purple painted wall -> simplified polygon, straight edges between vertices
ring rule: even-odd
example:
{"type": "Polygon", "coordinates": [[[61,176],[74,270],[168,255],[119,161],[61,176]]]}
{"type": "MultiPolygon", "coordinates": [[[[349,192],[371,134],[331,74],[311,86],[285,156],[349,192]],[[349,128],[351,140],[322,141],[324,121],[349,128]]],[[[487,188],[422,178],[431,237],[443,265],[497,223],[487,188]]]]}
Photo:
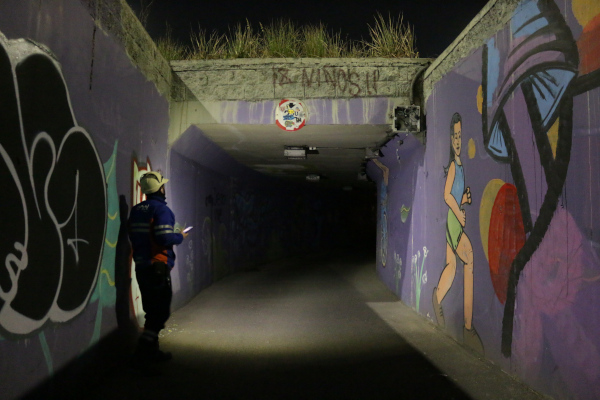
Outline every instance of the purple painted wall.
{"type": "Polygon", "coordinates": [[[0,252],[0,361],[1,398],[11,399],[23,394],[77,358],[117,328],[118,323],[128,319],[128,270],[115,270],[115,260],[129,255],[119,244],[120,220],[128,208],[120,209],[120,195],[131,206],[132,158],[151,159],[155,169],[165,169],[167,161],[168,102],[131,62],[120,45],[96,26],[86,6],[78,1],[59,0],[50,2],[10,0],[0,3],[0,31],[5,37],[0,38],[0,79],[2,132],[0,136],[0,175],[5,183],[0,252]],[[117,315],[118,308],[126,313],[117,315]]]}
{"type": "Polygon", "coordinates": [[[383,281],[406,303],[441,326],[441,319],[435,310],[434,288],[439,288],[446,331],[542,392],[561,399],[595,399],[600,397],[600,268],[600,179],[600,61],[600,6],[589,0],[525,0],[520,4],[509,23],[436,83],[427,103],[427,143],[425,147],[410,138],[392,140],[383,150],[382,167],[369,163],[368,174],[379,182],[378,271],[383,281]],[[466,222],[462,230],[458,213],[451,210],[452,197],[464,212],[466,222]],[[475,327],[481,342],[464,327],[475,327]],[[472,291],[469,287],[470,264],[473,272],[472,291]],[[460,114],[461,123],[455,123],[454,113],[460,114]],[[389,175],[387,187],[383,177],[386,170],[389,175]],[[461,187],[461,165],[464,181],[461,187]],[[452,265],[457,267],[452,278],[452,265]]]}

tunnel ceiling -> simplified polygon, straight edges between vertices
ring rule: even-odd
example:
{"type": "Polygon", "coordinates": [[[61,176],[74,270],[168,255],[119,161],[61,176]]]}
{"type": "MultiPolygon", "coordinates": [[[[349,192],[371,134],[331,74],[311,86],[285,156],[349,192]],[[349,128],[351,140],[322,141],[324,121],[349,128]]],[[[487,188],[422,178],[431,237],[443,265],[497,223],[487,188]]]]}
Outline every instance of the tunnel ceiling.
{"type": "MultiPolygon", "coordinates": [[[[171,107],[172,125],[179,127],[170,133],[170,143],[174,144],[190,125],[194,126],[238,161],[262,173],[287,178],[306,181],[308,176],[320,176],[319,185],[365,187],[371,184],[361,179],[368,152],[379,147],[392,137],[393,111],[395,107],[412,105],[415,78],[431,63],[429,59],[241,59],[237,60],[212,60],[172,61],[171,67],[193,100],[184,99],[171,107]],[[295,126],[285,128],[280,110],[286,101],[302,104],[302,110],[295,126]],[[315,147],[318,154],[308,154],[304,160],[291,160],[284,156],[285,146],[298,146],[315,147]]],[[[187,157],[195,158],[194,149],[186,149],[187,157]]]]}
{"type": "Polygon", "coordinates": [[[320,184],[346,186],[358,186],[367,184],[357,178],[365,160],[366,148],[373,148],[386,139],[389,125],[307,125],[298,132],[288,133],[274,125],[212,124],[197,124],[198,128],[213,141],[240,162],[262,173],[294,179],[307,180],[307,175],[318,175],[320,184]],[[304,160],[287,159],[284,155],[285,146],[304,146],[308,148],[314,147],[319,154],[307,154],[304,160]]]}

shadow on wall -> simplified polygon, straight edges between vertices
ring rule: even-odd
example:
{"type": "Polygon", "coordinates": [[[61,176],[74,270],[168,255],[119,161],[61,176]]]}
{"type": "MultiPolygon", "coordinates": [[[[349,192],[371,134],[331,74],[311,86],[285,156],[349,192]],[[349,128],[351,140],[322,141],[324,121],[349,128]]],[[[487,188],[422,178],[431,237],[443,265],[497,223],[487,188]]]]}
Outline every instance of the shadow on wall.
{"type": "Polygon", "coordinates": [[[127,225],[129,210],[125,195],[119,195],[120,218],[121,222],[116,250],[115,265],[115,281],[116,297],[115,312],[119,329],[129,332],[137,332],[137,327],[132,320],[130,312],[130,289],[132,280],[130,276],[131,248],[128,236],[127,225]]]}

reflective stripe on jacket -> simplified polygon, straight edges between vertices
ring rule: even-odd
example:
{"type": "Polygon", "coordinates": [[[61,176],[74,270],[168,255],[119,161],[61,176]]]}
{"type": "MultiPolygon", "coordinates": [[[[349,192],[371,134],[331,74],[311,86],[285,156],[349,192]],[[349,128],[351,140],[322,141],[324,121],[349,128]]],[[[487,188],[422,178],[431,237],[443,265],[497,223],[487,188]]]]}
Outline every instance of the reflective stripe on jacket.
{"type": "Polygon", "coordinates": [[[157,261],[164,262],[172,268],[174,266],[175,256],[173,249],[173,245],[180,244],[183,240],[183,236],[179,233],[174,232],[175,218],[174,214],[166,204],[165,198],[159,194],[152,194],[147,196],[147,200],[143,201],[132,208],[129,219],[129,236],[133,250],[133,258],[137,266],[142,266],[149,265],[157,261]]]}

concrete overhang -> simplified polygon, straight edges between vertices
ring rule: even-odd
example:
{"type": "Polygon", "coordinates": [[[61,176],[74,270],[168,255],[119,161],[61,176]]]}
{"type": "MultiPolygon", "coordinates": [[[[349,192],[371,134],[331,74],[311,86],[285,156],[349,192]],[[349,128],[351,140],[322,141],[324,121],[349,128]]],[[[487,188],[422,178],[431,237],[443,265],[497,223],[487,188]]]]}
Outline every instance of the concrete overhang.
{"type": "Polygon", "coordinates": [[[393,111],[395,107],[418,103],[419,95],[414,96],[415,79],[432,61],[428,59],[238,59],[240,60],[175,61],[171,63],[173,70],[194,96],[192,100],[171,103],[171,126],[168,139],[172,146],[190,125],[195,125],[204,134],[240,162],[256,170],[271,175],[304,180],[308,174],[322,176],[321,183],[341,186],[356,186],[362,183],[357,179],[369,148],[376,149],[392,137],[393,111]],[[287,131],[276,125],[276,109],[283,99],[299,99],[306,111],[306,125],[295,131],[287,131]],[[304,146],[317,148],[319,154],[308,154],[305,160],[289,160],[284,155],[284,146],[304,146]]]}

